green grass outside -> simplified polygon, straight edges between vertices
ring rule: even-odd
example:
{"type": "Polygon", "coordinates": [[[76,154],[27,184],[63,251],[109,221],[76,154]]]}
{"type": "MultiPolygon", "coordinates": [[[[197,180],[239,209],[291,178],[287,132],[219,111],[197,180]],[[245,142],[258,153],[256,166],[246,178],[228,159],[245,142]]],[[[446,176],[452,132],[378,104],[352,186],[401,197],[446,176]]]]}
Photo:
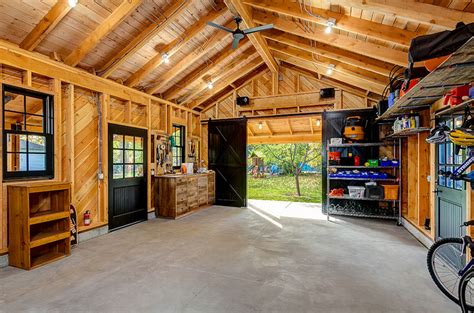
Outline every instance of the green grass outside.
{"type": "Polygon", "coordinates": [[[294,176],[287,175],[283,176],[267,176],[264,178],[253,178],[252,176],[248,176],[248,199],[269,200],[316,203],[321,203],[321,176],[316,174],[301,174],[300,179],[301,197],[298,197],[296,193],[296,185],[294,176]]]}

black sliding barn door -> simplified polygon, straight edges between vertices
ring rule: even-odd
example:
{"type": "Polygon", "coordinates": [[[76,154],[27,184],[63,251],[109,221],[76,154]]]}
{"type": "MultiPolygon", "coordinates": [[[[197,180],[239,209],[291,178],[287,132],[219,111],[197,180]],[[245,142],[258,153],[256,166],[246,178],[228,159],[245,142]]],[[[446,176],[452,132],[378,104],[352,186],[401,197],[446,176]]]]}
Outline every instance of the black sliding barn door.
{"type": "Polygon", "coordinates": [[[147,144],[147,130],[109,124],[108,133],[108,159],[109,205],[108,212],[109,218],[108,222],[110,230],[116,229],[131,224],[147,220],[147,162],[146,158],[147,144]]]}
{"type": "Polygon", "coordinates": [[[208,148],[209,168],[216,172],[216,204],[219,205],[239,207],[245,207],[247,204],[247,175],[246,177],[247,166],[246,162],[247,158],[247,119],[240,119],[218,120],[210,120],[208,126],[208,148]]]}

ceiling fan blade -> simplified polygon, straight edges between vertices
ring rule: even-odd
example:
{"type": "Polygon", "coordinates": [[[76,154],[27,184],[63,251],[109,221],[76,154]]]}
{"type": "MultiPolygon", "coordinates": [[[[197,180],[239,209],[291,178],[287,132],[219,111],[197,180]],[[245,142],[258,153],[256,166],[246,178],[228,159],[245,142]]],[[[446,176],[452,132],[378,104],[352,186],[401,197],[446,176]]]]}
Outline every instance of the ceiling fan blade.
{"type": "Polygon", "coordinates": [[[268,30],[273,28],[273,24],[268,24],[266,25],[258,26],[256,27],[244,30],[243,31],[244,34],[249,34],[265,30],[268,30]]]}
{"type": "Polygon", "coordinates": [[[214,27],[225,31],[231,33],[233,33],[233,30],[230,29],[225,27],[212,22],[207,22],[208,25],[214,27]]]}
{"type": "Polygon", "coordinates": [[[241,37],[237,37],[235,35],[232,43],[232,49],[235,49],[233,50],[237,49],[239,43],[241,39],[241,37]]]}

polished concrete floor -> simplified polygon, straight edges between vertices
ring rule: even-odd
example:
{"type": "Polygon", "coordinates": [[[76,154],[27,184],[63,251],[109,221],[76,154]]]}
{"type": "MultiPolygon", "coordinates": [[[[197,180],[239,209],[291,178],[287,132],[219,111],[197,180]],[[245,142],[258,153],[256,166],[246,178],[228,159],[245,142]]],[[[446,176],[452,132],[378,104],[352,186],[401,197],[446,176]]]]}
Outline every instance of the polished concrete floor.
{"type": "Polygon", "coordinates": [[[401,227],[397,227],[394,222],[341,218],[327,222],[316,205],[261,201],[251,201],[248,209],[213,207],[177,221],[155,219],[81,243],[68,258],[29,272],[12,268],[0,269],[0,312],[194,312],[211,313],[282,312],[287,313],[310,312],[330,313],[334,312],[387,313],[391,312],[438,313],[460,312],[457,308],[438,291],[430,279],[425,265],[426,249],[401,227]]]}

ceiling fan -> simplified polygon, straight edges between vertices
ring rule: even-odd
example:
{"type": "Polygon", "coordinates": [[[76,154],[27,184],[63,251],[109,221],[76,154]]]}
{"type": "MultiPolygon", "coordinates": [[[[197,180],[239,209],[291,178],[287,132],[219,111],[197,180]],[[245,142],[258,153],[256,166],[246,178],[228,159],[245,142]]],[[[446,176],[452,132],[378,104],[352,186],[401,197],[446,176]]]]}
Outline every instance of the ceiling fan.
{"type": "Polygon", "coordinates": [[[269,24],[255,27],[250,29],[242,30],[240,28],[240,24],[243,20],[239,17],[234,17],[234,20],[237,25],[237,29],[233,30],[230,29],[212,22],[208,22],[207,24],[213,27],[223,30],[227,32],[232,33],[233,36],[232,49],[236,49],[238,47],[239,41],[249,34],[265,30],[271,29],[273,28],[273,24],[269,24]]]}

